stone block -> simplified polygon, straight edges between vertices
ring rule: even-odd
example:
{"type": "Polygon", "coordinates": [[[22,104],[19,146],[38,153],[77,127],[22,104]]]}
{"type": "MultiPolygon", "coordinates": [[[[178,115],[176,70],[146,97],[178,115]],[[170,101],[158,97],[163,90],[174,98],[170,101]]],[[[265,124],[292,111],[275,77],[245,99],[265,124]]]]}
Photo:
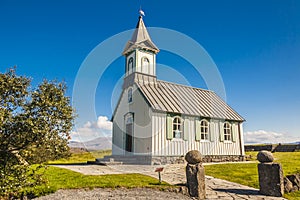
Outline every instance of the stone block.
{"type": "Polygon", "coordinates": [[[270,152],[263,150],[264,151],[260,151],[257,155],[257,157],[258,161],[262,163],[273,162],[274,160],[273,154],[270,152]]]}
{"type": "Polygon", "coordinates": [[[201,163],[202,161],[202,156],[200,152],[196,150],[192,150],[188,152],[185,156],[185,160],[190,164],[194,164],[201,163]]]}
{"type": "Polygon", "coordinates": [[[259,163],[258,166],[259,181],[260,189],[260,193],[264,195],[279,197],[282,197],[284,193],[284,189],[283,172],[281,164],[275,163],[259,163]]]}
{"type": "Polygon", "coordinates": [[[288,193],[293,191],[293,183],[286,177],[284,177],[284,192],[288,193]]]}
{"type": "Polygon", "coordinates": [[[300,185],[300,174],[295,174],[291,175],[288,175],[287,177],[293,185],[294,187],[295,185],[298,189],[299,191],[300,185]]]}
{"type": "Polygon", "coordinates": [[[205,172],[204,168],[201,163],[199,163],[194,165],[190,164],[187,164],[186,168],[186,172],[187,184],[188,190],[191,197],[198,197],[198,199],[204,199],[206,198],[205,177],[205,172]]]}

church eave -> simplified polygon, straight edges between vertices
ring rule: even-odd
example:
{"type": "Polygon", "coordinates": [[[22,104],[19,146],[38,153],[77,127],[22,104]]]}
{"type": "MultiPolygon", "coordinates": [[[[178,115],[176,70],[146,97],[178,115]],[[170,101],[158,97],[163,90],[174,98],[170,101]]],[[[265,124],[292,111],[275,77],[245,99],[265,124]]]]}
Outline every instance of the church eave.
{"type": "Polygon", "coordinates": [[[130,41],[129,40],[125,47],[123,53],[122,51],[122,55],[126,56],[127,55],[137,49],[139,50],[143,50],[152,52],[156,54],[160,51],[154,44],[153,47],[150,47],[135,43],[133,43],[130,41]]]}

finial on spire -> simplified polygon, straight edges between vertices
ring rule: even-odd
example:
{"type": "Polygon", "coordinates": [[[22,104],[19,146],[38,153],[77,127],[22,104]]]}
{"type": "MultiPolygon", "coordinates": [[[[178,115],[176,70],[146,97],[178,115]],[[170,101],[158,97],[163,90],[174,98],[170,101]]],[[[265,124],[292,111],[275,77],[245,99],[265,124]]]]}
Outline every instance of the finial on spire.
{"type": "Polygon", "coordinates": [[[145,16],[145,15],[144,11],[140,8],[139,13],[141,17],[145,16]]]}

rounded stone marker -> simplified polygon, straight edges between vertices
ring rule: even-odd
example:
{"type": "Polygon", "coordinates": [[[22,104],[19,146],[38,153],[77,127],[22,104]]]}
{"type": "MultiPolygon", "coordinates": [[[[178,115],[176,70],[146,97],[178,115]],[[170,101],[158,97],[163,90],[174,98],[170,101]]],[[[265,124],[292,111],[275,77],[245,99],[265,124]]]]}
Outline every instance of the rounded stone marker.
{"type": "Polygon", "coordinates": [[[257,160],[262,163],[273,162],[274,160],[273,154],[272,153],[268,151],[263,150],[261,151],[257,154],[257,160]]]}
{"type": "Polygon", "coordinates": [[[201,153],[197,150],[192,150],[188,152],[185,156],[185,160],[190,164],[194,164],[201,163],[202,161],[202,157],[201,153]]]}

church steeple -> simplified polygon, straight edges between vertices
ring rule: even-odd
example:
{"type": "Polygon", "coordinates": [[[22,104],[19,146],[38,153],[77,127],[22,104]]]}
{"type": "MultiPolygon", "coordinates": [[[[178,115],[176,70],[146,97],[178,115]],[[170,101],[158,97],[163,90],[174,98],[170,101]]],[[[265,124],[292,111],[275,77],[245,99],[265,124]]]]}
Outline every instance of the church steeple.
{"type": "Polygon", "coordinates": [[[128,41],[123,52],[124,57],[125,56],[134,49],[137,48],[143,48],[151,51],[156,54],[157,52],[158,54],[159,50],[156,46],[152,41],[150,37],[146,27],[143,21],[143,17],[139,15],[139,19],[134,32],[132,36],[131,40],[128,41]]]}
{"type": "Polygon", "coordinates": [[[142,11],[140,11],[139,19],[134,32],[131,39],[127,43],[122,54],[126,57],[126,67],[125,71],[127,76],[135,72],[140,73],[146,75],[156,76],[156,55],[159,51],[158,47],[153,43],[148,32],[146,27],[143,21],[142,11]]]}

